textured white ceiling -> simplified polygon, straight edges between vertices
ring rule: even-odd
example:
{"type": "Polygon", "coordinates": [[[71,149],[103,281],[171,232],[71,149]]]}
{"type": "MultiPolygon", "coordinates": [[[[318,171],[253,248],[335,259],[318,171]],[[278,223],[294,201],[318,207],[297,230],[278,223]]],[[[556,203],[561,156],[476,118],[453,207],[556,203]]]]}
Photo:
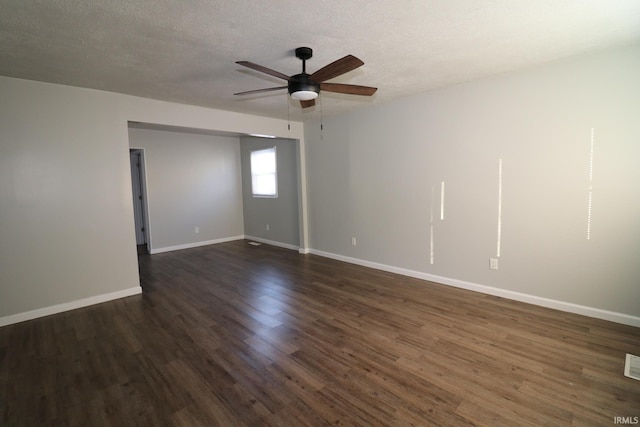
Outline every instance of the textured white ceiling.
{"type": "Polygon", "coordinates": [[[0,75],[86,87],[177,102],[276,117],[303,120],[320,114],[320,102],[325,116],[452,84],[606,47],[640,42],[640,0],[266,0],[0,0],[0,75]],[[289,75],[301,72],[301,61],[294,57],[293,49],[304,45],[314,49],[314,57],[306,63],[310,73],[349,53],[365,61],[365,65],[332,81],[379,87],[373,98],[323,93],[317,106],[303,111],[286,97],[286,90],[245,97],[232,96],[234,92],[284,85],[284,81],[235,65],[236,60],[248,60],[289,75]]]}

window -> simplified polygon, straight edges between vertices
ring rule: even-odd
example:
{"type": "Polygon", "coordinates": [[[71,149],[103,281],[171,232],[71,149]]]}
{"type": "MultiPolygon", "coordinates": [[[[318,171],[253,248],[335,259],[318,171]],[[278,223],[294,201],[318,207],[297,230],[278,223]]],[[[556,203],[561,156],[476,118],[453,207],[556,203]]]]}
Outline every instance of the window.
{"type": "Polygon", "coordinates": [[[276,146],[271,148],[253,151],[251,153],[251,160],[252,194],[255,197],[277,197],[277,178],[276,155],[276,146]]]}

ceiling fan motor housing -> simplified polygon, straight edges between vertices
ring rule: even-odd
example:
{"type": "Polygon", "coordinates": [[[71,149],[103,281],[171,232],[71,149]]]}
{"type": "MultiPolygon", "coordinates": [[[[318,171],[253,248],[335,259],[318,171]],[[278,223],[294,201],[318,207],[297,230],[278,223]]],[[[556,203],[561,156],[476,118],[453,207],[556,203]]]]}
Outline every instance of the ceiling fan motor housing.
{"type": "Polygon", "coordinates": [[[290,95],[296,92],[304,91],[307,92],[315,92],[317,95],[320,91],[320,84],[310,80],[310,75],[305,73],[301,73],[293,76],[289,79],[288,84],[288,91],[290,95]]]}

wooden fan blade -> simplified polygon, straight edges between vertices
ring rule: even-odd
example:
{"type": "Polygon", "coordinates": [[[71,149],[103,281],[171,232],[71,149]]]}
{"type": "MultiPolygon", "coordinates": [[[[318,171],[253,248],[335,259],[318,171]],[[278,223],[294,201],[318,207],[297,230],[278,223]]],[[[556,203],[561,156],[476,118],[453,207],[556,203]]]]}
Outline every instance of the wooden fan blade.
{"type": "Polygon", "coordinates": [[[311,75],[310,79],[315,82],[320,83],[338,76],[353,70],[363,65],[364,62],[352,55],[348,55],[320,69],[311,75]]]}
{"type": "Polygon", "coordinates": [[[377,90],[377,88],[365,86],[347,84],[331,83],[321,83],[320,88],[325,91],[339,93],[367,96],[372,96],[377,90]]]}
{"type": "Polygon", "coordinates": [[[284,74],[279,72],[257,64],[247,61],[236,61],[236,65],[237,64],[259,71],[269,75],[283,79],[288,81],[290,77],[284,74]]]}
{"type": "Polygon", "coordinates": [[[236,93],[233,94],[235,95],[244,95],[260,93],[278,90],[285,89],[289,88],[287,87],[289,86],[278,86],[280,87],[275,87],[260,89],[247,91],[236,93]]]}
{"type": "Polygon", "coordinates": [[[315,99],[311,99],[313,100],[304,101],[306,100],[301,100],[300,103],[302,108],[306,108],[311,107],[315,105],[315,99]]]}

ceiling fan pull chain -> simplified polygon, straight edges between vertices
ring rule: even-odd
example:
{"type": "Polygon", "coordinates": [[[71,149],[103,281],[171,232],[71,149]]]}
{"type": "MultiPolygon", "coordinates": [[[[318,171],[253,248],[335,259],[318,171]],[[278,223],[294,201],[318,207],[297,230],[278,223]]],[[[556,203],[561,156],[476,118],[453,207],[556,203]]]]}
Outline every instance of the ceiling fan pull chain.
{"type": "Polygon", "coordinates": [[[287,123],[289,134],[290,137],[290,132],[291,128],[290,123],[290,101],[288,96],[285,96],[285,97],[287,104],[287,123]]]}
{"type": "Polygon", "coordinates": [[[320,107],[321,117],[321,121],[320,126],[322,132],[323,130],[324,117],[323,114],[323,101],[321,97],[320,100],[320,107]]]}
{"type": "Polygon", "coordinates": [[[324,122],[323,109],[323,100],[321,96],[320,99],[320,109],[321,117],[320,128],[321,132],[320,135],[320,140],[323,141],[323,126],[324,122]]]}

